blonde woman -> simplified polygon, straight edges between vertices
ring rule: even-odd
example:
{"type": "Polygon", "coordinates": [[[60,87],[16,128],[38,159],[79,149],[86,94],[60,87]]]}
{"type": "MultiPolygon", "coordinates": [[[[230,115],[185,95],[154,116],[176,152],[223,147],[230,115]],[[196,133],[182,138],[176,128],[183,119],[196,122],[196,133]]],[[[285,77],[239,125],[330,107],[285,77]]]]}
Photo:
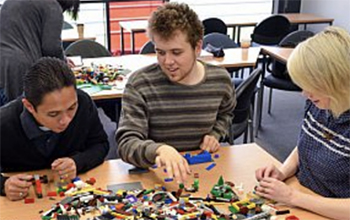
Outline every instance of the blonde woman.
{"type": "Polygon", "coordinates": [[[350,213],[350,36],[348,32],[340,28],[330,27],[299,45],[293,52],[288,61],[288,70],[293,81],[303,89],[303,94],[307,99],[304,118],[297,146],[279,169],[273,166],[262,167],[256,171],[256,177],[259,182],[257,189],[258,195],[290,205],[300,207],[330,218],[339,219],[350,219],[350,213]],[[283,181],[295,174],[302,187],[294,187],[286,185],[283,181]],[[305,189],[315,193],[304,193],[305,189]]]}

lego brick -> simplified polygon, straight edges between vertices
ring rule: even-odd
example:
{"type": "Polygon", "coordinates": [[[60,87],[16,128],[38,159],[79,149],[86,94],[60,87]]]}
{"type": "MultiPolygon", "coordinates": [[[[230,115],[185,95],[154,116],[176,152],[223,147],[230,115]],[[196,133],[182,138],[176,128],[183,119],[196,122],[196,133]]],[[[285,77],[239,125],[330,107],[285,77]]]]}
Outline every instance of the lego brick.
{"type": "Polygon", "coordinates": [[[188,153],[184,155],[184,157],[190,165],[202,163],[205,163],[213,161],[211,155],[208,151],[202,151],[202,152],[196,155],[192,155],[188,153]]]}
{"type": "Polygon", "coordinates": [[[35,202],[34,198],[25,198],[24,201],[25,204],[30,204],[35,202]]]}
{"type": "Polygon", "coordinates": [[[216,163],[213,163],[209,165],[206,169],[208,171],[212,169],[212,168],[216,166],[216,163]]]}

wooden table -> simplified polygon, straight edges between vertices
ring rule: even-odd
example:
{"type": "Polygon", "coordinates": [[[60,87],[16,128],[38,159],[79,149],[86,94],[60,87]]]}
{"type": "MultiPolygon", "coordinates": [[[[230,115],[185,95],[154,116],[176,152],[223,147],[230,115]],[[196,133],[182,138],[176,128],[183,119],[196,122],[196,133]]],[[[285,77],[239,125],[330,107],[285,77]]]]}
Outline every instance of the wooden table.
{"type": "MultiPolygon", "coordinates": [[[[198,58],[208,63],[226,68],[231,67],[253,68],[256,66],[256,62],[260,52],[260,47],[252,47],[248,49],[234,48],[228,49],[224,49],[225,57],[219,58],[205,56],[198,58]]],[[[156,55],[154,54],[133,54],[131,55],[127,55],[112,57],[95,58],[83,59],[83,64],[88,66],[92,63],[99,65],[102,64],[120,65],[127,69],[131,70],[132,72],[136,70],[151,64],[157,62],[156,55]]],[[[126,79],[121,82],[117,82],[117,86],[110,90],[104,90],[90,95],[95,100],[121,98],[123,95],[126,79]]]]}
{"type": "MultiPolygon", "coordinates": [[[[254,174],[255,170],[260,167],[272,163],[279,167],[280,163],[256,144],[248,144],[244,145],[238,145],[230,147],[222,147],[218,153],[220,157],[215,160],[216,166],[208,172],[205,168],[210,164],[207,163],[191,166],[192,172],[199,174],[199,191],[192,195],[206,197],[210,190],[217,182],[221,174],[225,180],[234,182],[236,184],[244,184],[244,189],[246,193],[251,191],[257,183],[254,174]]],[[[162,168],[153,169],[148,173],[128,175],[128,171],[132,166],[123,162],[119,160],[111,160],[104,162],[104,164],[80,176],[82,180],[92,177],[96,178],[97,182],[95,186],[105,189],[107,185],[119,183],[136,182],[140,181],[145,189],[154,188],[155,184],[160,184],[165,186],[168,191],[173,191],[178,189],[178,185],[174,182],[164,182],[165,175],[162,168]]],[[[40,199],[35,198],[35,204],[26,204],[22,201],[11,202],[5,197],[0,197],[0,219],[8,220],[25,219],[40,219],[39,210],[47,210],[55,203],[63,199],[58,197],[56,201],[49,200],[45,195],[44,198],[40,199]]],[[[291,215],[295,215],[301,219],[327,219],[310,212],[297,208],[293,208],[289,207],[291,215]]],[[[295,178],[290,180],[288,184],[299,186],[295,178]]],[[[44,192],[52,187],[53,183],[45,184],[44,192]]],[[[49,174],[50,175],[49,171],[45,170],[44,171],[34,172],[32,173],[49,174]]],[[[191,176],[187,185],[193,184],[193,178],[191,176]]],[[[282,215],[278,219],[285,219],[286,215],[282,215]]],[[[31,190],[30,197],[35,196],[31,190]]]]}
{"type": "MultiPolygon", "coordinates": [[[[241,41],[240,40],[240,35],[242,26],[243,27],[255,26],[256,25],[261,21],[270,16],[272,15],[270,14],[265,14],[267,15],[247,16],[233,16],[229,18],[224,20],[227,26],[233,28],[233,39],[237,42],[241,41]],[[236,37],[236,27],[237,29],[237,40],[236,37]]],[[[304,25],[304,29],[306,29],[308,24],[320,24],[320,23],[332,25],[334,20],[333,18],[327,18],[320,16],[312,14],[304,13],[282,13],[278,15],[282,15],[285,16],[289,20],[291,24],[300,25],[304,25]]]]}
{"type": "Polygon", "coordinates": [[[131,50],[134,55],[135,51],[135,33],[142,33],[146,32],[148,21],[146,20],[132,20],[130,21],[120,21],[119,23],[121,32],[120,37],[121,52],[122,56],[125,52],[124,37],[124,31],[126,31],[130,32],[131,44],[131,50]]]}

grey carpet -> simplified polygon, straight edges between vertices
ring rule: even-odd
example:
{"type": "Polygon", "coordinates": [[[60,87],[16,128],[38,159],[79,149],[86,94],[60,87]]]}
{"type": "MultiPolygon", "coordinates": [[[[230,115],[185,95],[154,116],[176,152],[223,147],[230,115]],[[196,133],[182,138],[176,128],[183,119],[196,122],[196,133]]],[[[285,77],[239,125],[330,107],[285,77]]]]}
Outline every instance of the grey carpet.
{"type": "Polygon", "coordinates": [[[273,90],[271,114],[267,114],[268,98],[269,89],[265,88],[264,94],[262,121],[262,125],[258,132],[258,136],[254,141],[280,161],[283,162],[287,158],[291,151],[295,148],[303,116],[305,99],[300,92],[292,92],[277,90],[273,90]]]}

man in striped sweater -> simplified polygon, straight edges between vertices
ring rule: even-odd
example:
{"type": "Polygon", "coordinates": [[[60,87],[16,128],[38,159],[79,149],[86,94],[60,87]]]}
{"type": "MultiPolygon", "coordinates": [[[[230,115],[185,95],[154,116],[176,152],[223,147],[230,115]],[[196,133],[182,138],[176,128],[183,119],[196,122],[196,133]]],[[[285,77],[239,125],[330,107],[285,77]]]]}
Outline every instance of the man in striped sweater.
{"type": "Polygon", "coordinates": [[[169,178],[175,177],[178,182],[184,182],[191,171],[187,162],[178,151],[184,151],[201,149],[211,152],[219,151],[219,140],[227,134],[228,128],[233,116],[232,112],[236,104],[235,93],[228,73],[225,69],[207,64],[197,60],[202,48],[203,26],[196,13],[185,4],[173,3],[167,3],[154,12],[149,20],[148,33],[154,44],[157,55],[158,63],[138,70],[130,77],[125,89],[123,99],[122,114],[116,136],[118,147],[118,153],[123,160],[138,167],[148,167],[154,164],[166,167],[169,178]]]}

